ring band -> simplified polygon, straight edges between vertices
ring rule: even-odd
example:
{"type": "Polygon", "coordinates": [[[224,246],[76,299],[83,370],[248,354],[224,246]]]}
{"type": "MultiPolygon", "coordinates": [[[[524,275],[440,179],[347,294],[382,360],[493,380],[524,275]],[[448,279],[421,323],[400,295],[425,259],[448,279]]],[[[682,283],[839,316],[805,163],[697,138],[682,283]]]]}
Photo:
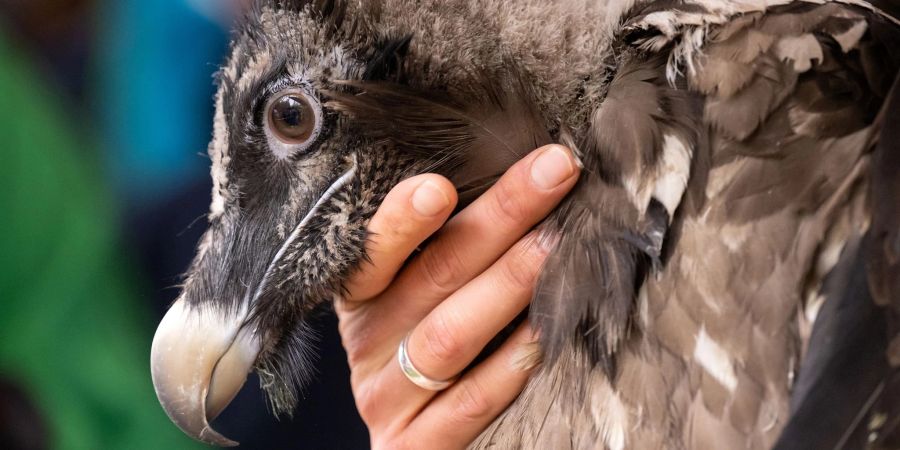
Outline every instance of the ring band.
{"type": "Polygon", "coordinates": [[[398,347],[398,360],[401,370],[404,374],[411,382],[424,389],[432,391],[440,391],[445,389],[456,381],[456,377],[441,381],[431,379],[421,373],[413,364],[409,356],[407,345],[411,333],[406,335],[398,347]]]}

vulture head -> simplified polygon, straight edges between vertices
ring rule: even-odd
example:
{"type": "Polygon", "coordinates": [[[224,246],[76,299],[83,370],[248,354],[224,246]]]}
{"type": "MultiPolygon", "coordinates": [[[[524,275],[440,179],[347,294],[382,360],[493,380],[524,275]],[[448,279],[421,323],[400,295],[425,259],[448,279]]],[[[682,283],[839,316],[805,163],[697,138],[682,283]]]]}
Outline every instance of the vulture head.
{"type": "Polygon", "coordinates": [[[471,84],[468,105],[455,101],[438,77],[406,78],[403,66],[415,57],[408,54],[412,35],[382,35],[366,29],[367,24],[351,19],[339,1],[259,1],[235,37],[231,56],[219,74],[213,138],[209,146],[214,184],[208,225],[186,277],[182,291],[158,327],[151,349],[152,378],[159,400],[170,418],[189,436],[218,446],[236,444],[214,431],[209,424],[238,393],[249,371],[256,370],[275,413],[291,413],[308,368],[311,339],[307,321],[317,308],[342,294],[342,283],[365,257],[366,225],[388,191],[400,180],[419,173],[438,172],[453,177],[463,196],[474,197],[511,164],[547,138],[531,123],[538,117],[526,105],[524,95],[506,95],[510,90],[487,81],[492,74],[470,74],[482,82],[471,84]],[[476,161],[465,156],[478,146],[495,145],[507,150],[476,161]]]}

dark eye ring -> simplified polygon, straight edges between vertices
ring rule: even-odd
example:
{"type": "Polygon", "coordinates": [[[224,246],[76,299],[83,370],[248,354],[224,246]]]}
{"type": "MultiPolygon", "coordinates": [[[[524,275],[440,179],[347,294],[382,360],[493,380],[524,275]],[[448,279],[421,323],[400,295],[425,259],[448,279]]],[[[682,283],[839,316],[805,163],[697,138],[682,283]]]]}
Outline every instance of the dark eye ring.
{"type": "Polygon", "coordinates": [[[272,148],[278,156],[284,156],[297,150],[296,146],[306,147],[314,141],[320,125],[318,103],[313,101],[307,94],[299,90],[287,90],[276,94],[268,104],[265,112],[267,133],[279,142],[271,142],[273,147],[288,146],[292,147],[290,151],[277,151],[280,149],[272,148]]]}

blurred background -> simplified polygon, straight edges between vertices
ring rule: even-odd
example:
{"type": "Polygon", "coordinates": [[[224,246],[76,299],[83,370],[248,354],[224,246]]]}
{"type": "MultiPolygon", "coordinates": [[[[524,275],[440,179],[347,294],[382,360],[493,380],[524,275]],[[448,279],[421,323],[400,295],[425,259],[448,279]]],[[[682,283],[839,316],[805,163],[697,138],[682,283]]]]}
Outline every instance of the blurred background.
{"type": "MultiPolygon", "coordinates": [[[[204,227],[210,192],[206,148],[211,132],[213,75],[228,49],[229,30],[247,1],[237,0],[0,0],[0,218],[0,343],[0,449],[158,449],[203,448],[186,438],[166,417],[154,396],[149,371],[149,349],[154,328],[176,294],[181,272],[186,269],[204,227]]],[[[339,344],[332,315],[323,315],[320,326],[322,339],[318,375],[292,418],[273,419],[256,380],[251,378],[230,408],[213,425],[246,448],[367,448],[367,434],[352,404],[345,356],[339,344]]]]}

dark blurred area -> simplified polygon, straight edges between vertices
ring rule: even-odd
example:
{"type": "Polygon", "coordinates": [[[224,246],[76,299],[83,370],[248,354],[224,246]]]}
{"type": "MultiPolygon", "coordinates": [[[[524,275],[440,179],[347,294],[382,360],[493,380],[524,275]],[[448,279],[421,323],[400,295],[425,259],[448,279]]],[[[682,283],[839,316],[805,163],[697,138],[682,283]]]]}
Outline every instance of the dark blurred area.
{"type": "MultiPolygon", "coordinates": [[[[228,48],[229,30],[247,1],[237,0],[0,0],[0,176],[0,202],[7,232],[0,233],[0,413],[0,449],[203,448],[183,435],[166,417],[154,395],[149,372],[149,351],[153,330],[177,292],[181,272],[187,268],[205,224],[210,194],[206,147],[211,133],[213,77],[228,48]]],[[[293,417],[277,420],[270,414],[257,380],[253,378],[213,426],[247,448],[367,448],[369,439],[353,405],[345,356],[340,346],[333,314],[323,314],[318,328],[321,337],[319,371],[293,417]]]]}

